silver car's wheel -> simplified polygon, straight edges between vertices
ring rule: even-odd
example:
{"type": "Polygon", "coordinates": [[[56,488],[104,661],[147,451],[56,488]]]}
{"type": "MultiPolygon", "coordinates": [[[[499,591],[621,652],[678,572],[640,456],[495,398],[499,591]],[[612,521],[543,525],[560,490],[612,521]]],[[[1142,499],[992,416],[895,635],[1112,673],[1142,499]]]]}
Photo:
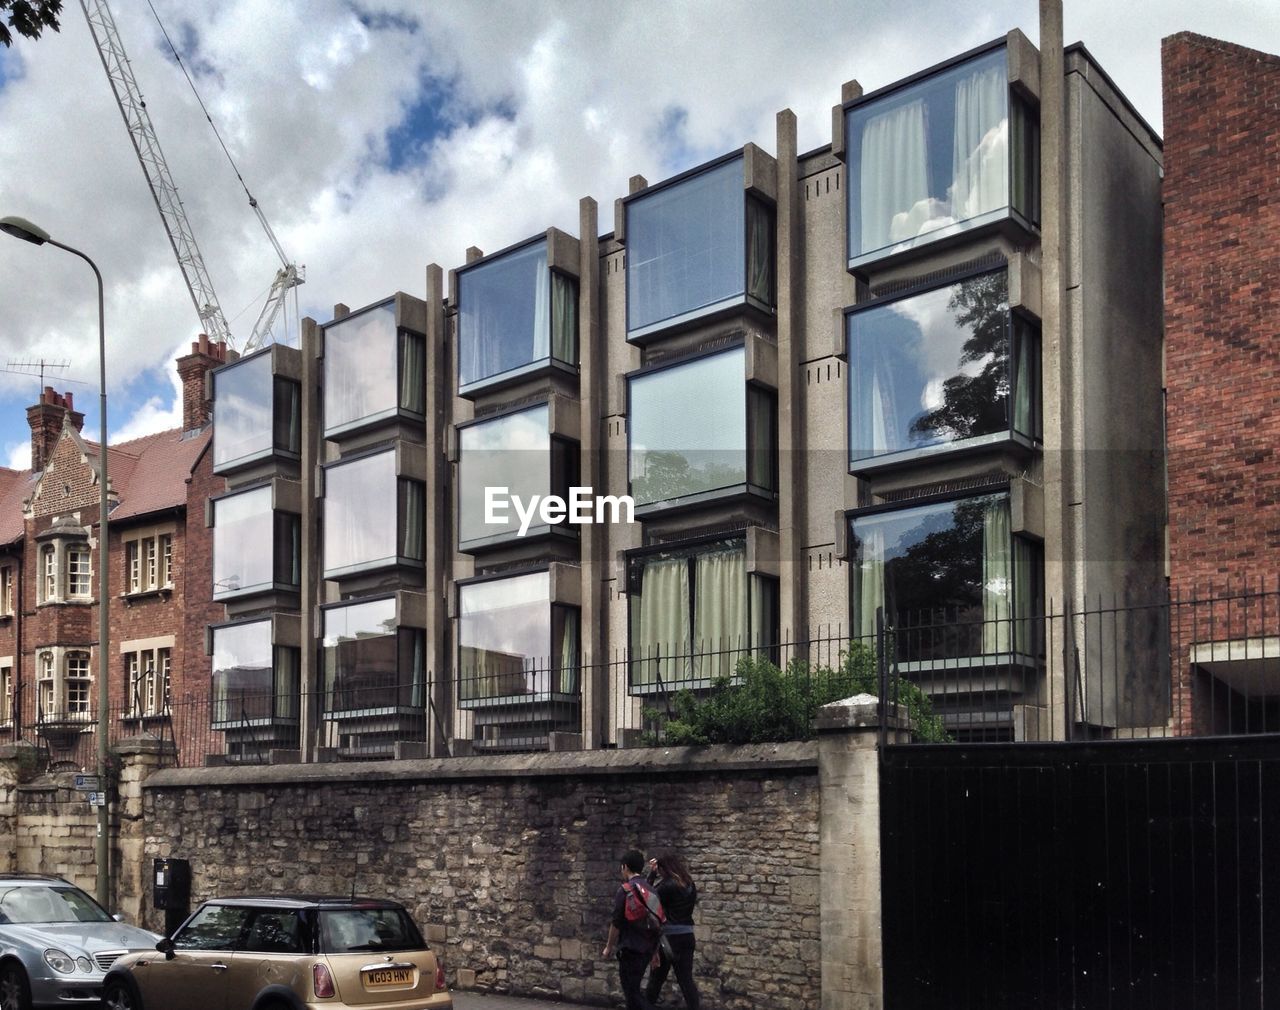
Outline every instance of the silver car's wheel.
{"type": "Polygon", "coordinates": [[[31,1010],[31,1002],[28,982],[24,971],[20,966],[10,963],[0,970],[0,1010],[31,1010]]]}
{"type": "Polygon", "coordinates": [[[130,990],[120,982],[113,982],[108,984],[104,992],[103,1003],[104,1010],[140,1010],[130,990]]]}

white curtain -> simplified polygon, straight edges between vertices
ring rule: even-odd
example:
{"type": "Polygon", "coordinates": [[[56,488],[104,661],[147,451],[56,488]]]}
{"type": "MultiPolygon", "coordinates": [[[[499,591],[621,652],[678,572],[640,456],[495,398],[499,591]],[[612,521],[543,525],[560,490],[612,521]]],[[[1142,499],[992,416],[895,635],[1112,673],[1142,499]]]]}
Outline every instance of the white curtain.
{"type": "Polygon", "coordinates": [[[955,125],[953,155],[953,184],[950,190],[951,212],[955,221],[965,220],[1008,205],[1008,89],[1003,66],[988,66],[957,82],[955,101],[955,125]]]}
{"type": "Polygon", "coordinates": [[[425,379],[424,366],[424,342],[422,338],[412,334],[402,333],[398,336],[401,344],[400,366],[401,370],[400,407],[406,410],[418,413],[424,412],[425,379]]]}
{"type": "Polygon", "coordinates": [[[532,351],[529,361],[536,361],[550,357],[550,332],[551,316],[550,293],[550,278],[547,267],[546,245],[543,244],[533,266],[535,296],[532,351]]]}
{"type": "Polygon", "coordinates": [[[860,166],[861,252],[870,252],[918,234],[921,222],[916,218],[931,216],[926,167],[927,150],[924,102],[916,100],[871,118],[863,128],[860,166]]]}
{"type": "Polygon", "coordinates": [[[688,561],[682,558],[651,562],[644,567],[638,611],[633,630],[633,681],[638,687],[657,684],[659,673],[666,686],[687,678],[690,638],[688,561]]]}
{"type": "Polygon", "coordinates": [[[983,607],[983,652],[987,654],[1008,652],[1011,646],[1012,590],[1013,577],[1011,552],[1012,544],[1009,506],[1007,499],[989,504],[984,511],[982,591],[983,607]]]}
{"type": "Polygon", "coordinates": [[[747,593],[745,549],[718,551],[698,556],[696,560],[694,614],[695,674],[700,677],[711,677],[730,674],[735,667],[739,651],[747,645],[747,593]]]}

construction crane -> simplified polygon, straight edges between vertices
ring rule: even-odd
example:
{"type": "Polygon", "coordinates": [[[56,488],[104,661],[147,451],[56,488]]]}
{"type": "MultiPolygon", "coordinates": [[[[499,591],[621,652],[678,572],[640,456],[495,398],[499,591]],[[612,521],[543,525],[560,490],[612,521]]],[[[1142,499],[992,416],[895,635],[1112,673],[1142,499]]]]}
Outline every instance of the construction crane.
{"type": "MultiPolygon", "coordinates": [[[[106,0],[81,0],[81,5],[132,142],[205,333],[216,340],[225,340],[231,348],[235,345],[154,130],[146,105],[119,37],[115,21],[106,0]]],[[[257,202],[236,170],[251,206],[281,262],[265,304],[248,341],[239,350],[245,354],[268,342],[271,329],[289,291],[304,283],[306,270],[290,262],[257,202]]]]}

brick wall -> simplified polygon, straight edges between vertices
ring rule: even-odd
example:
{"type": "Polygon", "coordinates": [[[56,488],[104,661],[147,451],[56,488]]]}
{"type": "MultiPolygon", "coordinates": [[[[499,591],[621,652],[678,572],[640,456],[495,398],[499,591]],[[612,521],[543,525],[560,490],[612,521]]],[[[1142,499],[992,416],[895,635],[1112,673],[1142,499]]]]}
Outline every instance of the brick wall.
{"type": "MultiPolygon", "coordinates": [[[[620,852],[635,844],[649,851],[671,844],[685,853],[699,885],[697,974],[707,1009],[761,1007],[806,1010],[819,1005],[819,793],[813,744],[659,752],[593,752],[363,765],[164,771],[144,785],[145,860],[170,854],[192,860],[194,901],[218,894],[295,891],[388,895],[403,901],[443,951],[451,982],[522,994],[554,995],[597,1002],[618,999],[616,963],[600,960],[620,852]]],[[[148,922],[155,929],[162,914],[147,910],[148,922]]],[[[679,1003],[674,989],[664,1002],[679,1003]]]]}
{"type": "Polygon", "coordinates": [[[1166,348],[1171,576],[1175,588],[1222,586],[1232,577],[1275,573],[1280,553],[1280,221],[1280,58],[1184,32],[1163,41],[1166,348]]]}
{"type": "MultiPolygon", "coordinates": [[[[1280,554],[1280,252],[1280,58],[1185,32],[1163,41],[1167,439],[1170,585],[1181,596],[1218,594],[1228,587],[1277,590],[1277,564],[1280,554]]],[[[1276,627],[1275,598],[1252,607],[1205,607],[1201,619],[1178,627],[1175,655],[1186,656],[1193,641],[1242,640],[1257,635],[1259,626],[1276,627]]],[[[1223,684],[1183,661],[1173,670],[1178,731],[1204,731],[1215,726],[1216,712],[1235,697],[1223,684]]]]}
{"type": "MultiPolygon", "coordinates": [[[[188,504],[182,530],[183,552],[181,567],[174,577],[182,595],[183,647],[180,662],[175,656],[172,690],[176,708],[189,698],[208,698],[211,672],[211,658],[205,652],[205,630],[208,625],[225,621],[225,606],[212,602],[213,584],[213,531],[205,524],[205,501],[225,492],[225,479],[213,475],[213,453],[211,440],[194,467],[188,486],[188,504]]],[[[201,716],[207,719],[207,713],[201,711],[201,716]]]]}

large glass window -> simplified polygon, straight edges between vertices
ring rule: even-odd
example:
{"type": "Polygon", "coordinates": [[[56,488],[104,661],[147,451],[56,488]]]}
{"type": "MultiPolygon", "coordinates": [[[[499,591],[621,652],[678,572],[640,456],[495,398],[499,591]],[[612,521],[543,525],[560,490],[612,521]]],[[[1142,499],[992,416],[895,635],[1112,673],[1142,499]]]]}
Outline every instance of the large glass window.
{"type": "MultiPolygon", "coordinates": [[[[506,497],[531,502],[534,496],[555,494],[565,498],[579,477],[577,444],[549,434],[550,408],[545,404],[462,427],[459,431],[459,545],[464,549],[507,540],[519,535],[520,519],[513,506],[505,505],[505,521],[486,523],[486,488],[507,488],[506,497]]],[[[535,536],[547,532],[549,528],[535,517],[524,536],[535,536]]],[[[567,533],[577,532],[574,526],[563,524],[556,528],[567,533]]]]}
{"type": "Polygon", "coordinates": [[[1007,216],[1011,203],[1011,175],[1014,181],[1014,206],[1031,225],[1038,219],[1038,116],[1009,91],[1006,48],[1000,47],[911,85],[853,106],[846,112],[849,216],[848,253],[852,265],[1007,216]],[[1017,151],[1010,153],[1010,103],[1015,107],[1017,151]]]}
{"type": "Polygon", "coordinates": [[[709,684],[713,677],[731,675],[739,659],[752,649],[773,650],[778,638],[778,600],[776,579],[747,572],[745,539],[738,537],[633,554],[628,561],[628,593],[630,604],[629,648],[631,687],[637,690],[666,690],[709,684]]]}
{"type": "Polygon", "coordinates": [[[917,661],[987,656],[993,662],[1014,652],[1025,653],[1031,650],[1032,618],[1042,613],[1042,555],[1038,544],[1012,534],[1008,494],[978,496],[852,517],[851,525],[853,623],[858,635],[869,639],[876,634],[876,608],[883,608],[886,625],[892,629],[898,660],[917,661]]]}
{"type": "Polygon", "coordinates": [[[459,586],[459,698],[465,702],[577,694],[579,667],[578,609],[550,603],[550,573],[545,571],[459,586]]]}
{"type": "Polygon", "coordinates": [[[574,368],[577,364],[577,281],[547,267],[547,240],[541,240],[458,272],[459,387],[464,391],[493,380],[543,365],[553,360],[574,368]]]}
{"type": "Polygon", "coordinates": [[[215,728],[297,720],[299,708],[299,650],[272,644],[272,624],[270,619],[212,627],[212,646],[213,724],[215,728]]]}
{"type": "Polygon", "coordinates": [[[324,401],[325,433],[328,438],[360,425],[404,413],[421,417],[425,408],[425,345],[422,336],[397,329],[395,303],[391,301],[359,312],[327,325],[324,330],[324,401]]]}
{"type": "Polygon", "coordinates": [[[425,497],[422,482],[396,477],[396,452],[388,451],[332,465],[325,470],[324,568],[326,579],[386,565],[419,563],[424,559],[425,497]]]}
{"type": "Polygon", "coordinates": [[[323,638],[322,642],[325,708],[330,713],[372,712],[396,709],[420,710],[424,704],[424,634],[420,629],[397,628],[395,599],[387,598],[360,603],[326,608],[323,613],[323,638]]]}
{"type": "Polygon", "coordinates": [[[736,348],[629,377],[629,473],[631,493],[637,506],[712,494],[753,489],[767,494],[776,490],[776,398],[772,392],[745,382],[745,348],[736,348]]]}
{"type": "Polygon", "coordinates": [[[637,197],[626,204],[627,329],[629,337],[641,336],[649,330],[751,299],[767,310],[774,304],[774,209],[744,190],[744,159],[739,156],[693,176],[637,197]]]}
{"type": "Polygon", "coordinates": [[[272,374],[272,353],[268,350],[214,371],[214,421],[213,448],[215,473],[277,453],[296,456],[300,451],[300,385],[292,380],[272,374]]]}
{"type": "Polygon", "coordinates": [[[1040,347],[1035,327],[1009,311],[1006,269],[974,275],[954,284],[850,311],[846,318],[849,385],[850,464],[871,457],[1016,433],[1033,440],[1039,433],[1040,347]]]}
{"type": "Polygon", "coordinates": [[[272,505],[272,488],[267,485],[213,501],[214,524],[213,559],[214,599],[275,588],[293,589],[300,585],[300,519],[296,514],[274,511],[272,505]]]}

